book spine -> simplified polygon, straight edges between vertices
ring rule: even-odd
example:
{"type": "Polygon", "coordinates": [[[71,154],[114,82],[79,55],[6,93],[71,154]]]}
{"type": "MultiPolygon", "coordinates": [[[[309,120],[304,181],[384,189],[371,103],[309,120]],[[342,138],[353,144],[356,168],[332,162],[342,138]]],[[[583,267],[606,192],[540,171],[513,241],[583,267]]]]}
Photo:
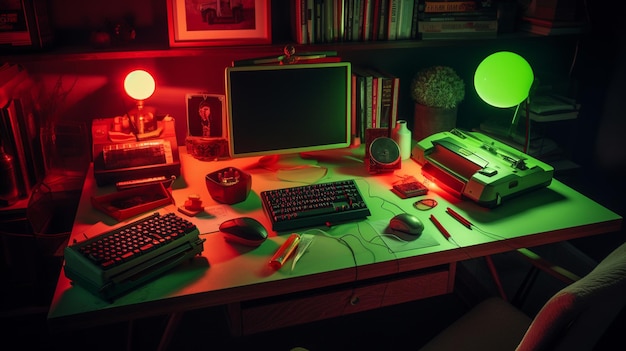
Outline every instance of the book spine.
{"type": "Polygon", "coordinates": [[[497,32],[497,20],[487,20],[485,21],[445,21],[423,22],[418,22],[418,30],[420,33],[437,32],[497,32]]]}
{"type": "Polygon", "coordinates": [[[310,45],[311,44],[315,43],[315,37],[314,35],[315,31],[314,24],[315,20],[315,16],[314,12],[315,10],[314,1],[316,0],[307,0],[307,41],[310,45]]]}
{"type": "Polygon", "coordinates": [[[485,10],[483,11],[453,12],[430,13],[420,12],[418,15],[418,20],[423,21],[456,21],[479,20],[497,20],[497,12],[494,10],[485,10]]]}
{"type": "Polygon", "coordinates": [[[381,77],[381,87],[380,108],[379,127],[386,128],[390,126],[392,110],[393,96],[393,77],[381,77]]]}
{"type": "Polygon", "coordinates": [[[365,19],[363,15],[364,14],[363,5],[363,0],[354,0],[354,14],[353,19],[354,17],[353,30],[353,40],[358,41],[363,40],[362,32],[364,23],[363,23],[365,19]]]}
{"type": "Polygon", "coordinates": [[[389,122],[389,126],[391,127],[395,126],[397,119],[399,100],[400,78],[395,76],[391,78],[392,80],[392,84],[391,88],[392,90],[391,94],[392,98],[391,109],[391,113],[389,122]]]}
{"type": "Polygon", "coordinates": [[[379,77],[373,76],[372,81],[372,120],[371,124],[373,128],[378,128],[380,123],[380,99],[381,95],[380,91],[382,86],[379,81],[379,77]]]}
{"type": "Polygon", "coordinates": [[[358,85],[357,83],[358,79],[356,74],[352,74],[351,77],[351,145],[357,145],[358,135],[358,121],[357,117],[358,113],[357,109],[358,101],[358,85]]]}
{"type": "Polygon", "coordinates": [[[424,12],[458,12],[475,11],[477,8],[477,1],[424,1],[424,12]]]}
{"type": "Polygon", "coordinates": [[[340,41],[344,39],[345,33],[345,24],[344,20],[345,12],[345,1],[334,1],[335,8],[333,14],[333,20],[335,24],[335,34],[334,38],[336,41],[340,41]]]}
{"type": "Polygon", "coordinates": [[[344,25],[345,23],[344,32],[344,40],[348,41],[352,41],[353,29],[353,25],[354,21],[353,2],[355,0],[345,0],[345,10],[344,25]]]}
{"type": "Polygon", "coordinates": [[[292,9],[291,13],[292,17],[291,18],[292,36],[297,44],[307,44],[306,37],[306,28],[307,24],[306,15],[306,0],[296,0],[291,3],[292,9]]]}
{"type": "Polygon", "coordinates": [[[383,40],[387,39],[388,11],[388,0],[381,0],[380,3],[379,14],[378,25],[377,40],[383,40]]]}
{"type": "Polygon", "coordinates": [[[365,86],[365,81],[364,77],[358,74],[353,74],[357,76],[356,81],[357,86],[356,107],[356,121],[358,132],[358,136],[362,139],[364,138],[366,126],[365,117],[366,108],[365,101],[366,97],[365,86]]]}
{"type": "Polygon", "coordinates": [[[301,39],[304,44],[308,44],[310,41],[309,23],[310,19],[310,14],[307,5],[307,0],[301,0],[301,8],[299,12],[301,17],[300,19],[301,39]]]}
{"type": "Polygon", "coordinates": [[[372,5],[372,0],[363,0],[363,26],[361,35],[363,39],[363,41],[367,41],[371,40],[372,36],[372,30],[373,20],[372,16],[373,12],[372,5]]]}
{"type": "Polygon", "coordinates": [[[334,2],[328,0],[324,2],[324,11],[323,15],[324,19],[323,18],[324,26],[324,38],[325,42],[331,42],[336,41],[336,31],[337,27],[335,27],[334,14],[335,10],[334,6],[334,2]]]}
{"type": "Polygon", "coordinates": [[[378,36],[380,24],[380,20],[381,14],[380,15],[381,5],[381,1],[383,0],[371,0],[373,1],[372,8],[372,25],[371,32],[372,30],[371,39],[374,41],[379,40],[378,36]]]}
{"type": "Polygon", "coordinates": [[[411,35],[412,26],[413,18],[413,8],[414,4],[412,0],[406,1],[401,1],[399,5],[400,5],[398,17],[397,35],[397,39],[410,39],[411,35]]]}
{"type": "Polygon", "coordinates": [[[389,0],[388,16],[387,31],[387,40],[397,40],[398,20],[399,0],[389,0]]]}
{"type": "Polygon", "coordinates": [[[418,37],[418,30],[419,14],[421,13],[420,8],[420,0],[416,0],[414,1],[413,14],[411,28],[411,39],[417,39],[418,37]]]}
{"type": "Polygon", "coordinates": [[[315,0],[314,7],[314,18],[313,22],[314,34],[314,38],[315,42],[320,43],[324,42],[323,24],[323,20],[324,6],[323,7],[324,0],[315,0]]]}
{"type": "Polygon", "coordinates": [[[373,98],[372,100],[373,92],[373,77],[368,74],[365,78],[365,86],[366,96],[365,100],[366,106],[366,111],[365,115],[366,119],[366,128],[373,128],[372,122],[373,118],[373,98]]]}

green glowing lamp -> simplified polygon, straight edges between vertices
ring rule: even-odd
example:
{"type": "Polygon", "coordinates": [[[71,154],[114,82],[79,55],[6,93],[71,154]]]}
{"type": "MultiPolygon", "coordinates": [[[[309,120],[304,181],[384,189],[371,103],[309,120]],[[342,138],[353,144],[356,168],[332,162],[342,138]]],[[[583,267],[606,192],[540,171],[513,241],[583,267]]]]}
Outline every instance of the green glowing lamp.
{"type": "Polygon", "coordinates": [[[474,77],[474,85],[478,94],[484,101],[493,106],[501,108],[506,108],[518,105],[524,101],[528,96],[534,79],[534,75],[530,64],[522,57],[514,52],[502,51],[490,55],[483,60],[476,69],[474,77]]]}
{"type": "MultiPolygon", "coordinates": [[[[517,107],[510,125],[507,136],[510,137],[513,133],[517,124],[517,111],[521,103],[528,99],[531,87],[534,80],[534,76],[533,71],[529,63],[521,56],[515,53],[507,51],[500,51],[487,56],[478,66],[475,72],[474,79],[474,84],[477,94],[487,103],[495,107],[504,108],[517,107]]],[[[526,139],[523,151],[526,152],[529,142],[529,127],[528,102],[526,105],[526,139]]]]}

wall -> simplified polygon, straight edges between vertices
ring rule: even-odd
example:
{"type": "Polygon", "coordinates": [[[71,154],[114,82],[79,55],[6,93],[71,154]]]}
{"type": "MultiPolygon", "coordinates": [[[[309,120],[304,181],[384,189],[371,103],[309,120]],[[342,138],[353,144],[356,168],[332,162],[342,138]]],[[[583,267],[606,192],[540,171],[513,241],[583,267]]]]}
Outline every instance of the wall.
{"type": "MultiPolygon", "coordinates": [[[[122,84],[124,76],[132,69],[143,68],[153,73],[157,83],[157,88],[153,96],[147,100],[146,104],[155,107],[158,113],[168,113],[176,118],[179,141],[184,140],[186,112],[185,97],[187,93],[225,94],[224,69],[235,59],[273,54],[269,50],[278,50],[270,47],[257,50],[234,50],[212,51],[205,56],[151,57],[120,59],[65,61],[57,60],[25,63],[29,71],[45,88],[44,96],[50,97],[55,86],[60,82],[63,91],[69,92],[64,101],[57,101],[59,118],[74,120],[90,121],[94,118],[119,116],[133,107],[134,103],[123,91],[122,84]]],[[[466,100],[460,105],[459,124],[464,127],[476,126],[487,115],[504,112],[490,107],[479,100],[473,88],[473,72],[482,59],[491,53],[500,50],[509,50],[517,52],[527,58],[534,70],[538,80],[562,90],[572,83],[567,73],[574,56],[574,46],[571,41],[548,38],[503,41],[469,42],[463,45],[385,49],[369,51],[361,50],[347,50],[341,53],[343,59],[358,64],[379,67],[399,76],[401,80],[400,105],[398,118],[405,119],[412,125],[413,107],[409,89],[412,76],[421,68],[431,65],[448,65],[454,68],[466,82],[466,100]]]]}
{"type": "MultiPolygon", "coordinates": [[[[138,53],[127,51],[111,58],[86,59],[82,56],[50,56],[22,62],[42,86],[41,100],[48,108],[49,118],[89,122],[94,118],[119,116],[135,105],[122,90],[123,77],[132,69],[143,68],[154,73],[157,83],[156,93],[145,104],[155,107],[160,114],[169,113],[177,119],[177,131],[179,143],[183,142],[186,134],[186,117],[185,94],[192,93],[224,94],[224,69],[235,59],[281,54],[282,45],[263,47],[231,48],[209,50],[202,54],[192,50],[187,56],[185,49],[174,49],[175,55],[169,50],[138,53]],[[52,112],[50,106],[56,107],[52,112]]],[[[411,128],[413,121],[413,105],[409,89],[412,77],[421,68],[432,65],[448,65],[454,68],[466,82],[466,100],[460,105],[458,125],[465,128],[477,126],[486,116],[496,114],[509,118],[509,112],[491,108],[478,99],[472,85],[474,69],[485,56],[499,50],[512,50],[524,56],[531,64],[539,81],[553,86],[560,91],[566,91],[573,84],[569,71],[575,55],[575,40],[571,38],[522,38],[514,35],[509,39],[487,40],[470,40],[452,45],[445,41],[407,45],[403,44],[390,46],[330,45],[324,48],[338,50],[343,59],[358,64],[380,67],[400,77],[401,83],[399,118],[408,120],[411,128]]],[[[138,45],[148,42],[159,42],[167,49],[166,16],[165,1],[150,0],[132,1],[112,0],[105,3],[80,3],[74,0],[51,1],[51,14],[61,44],[85,43],[90,32],[103,26],[107,21],[118,20],[132,14],[138,29],[138,45]]],[[[272,1],[273,35],[276,43],[286,42],[289,36],[288,7],[282,1],[272,1]]]]}

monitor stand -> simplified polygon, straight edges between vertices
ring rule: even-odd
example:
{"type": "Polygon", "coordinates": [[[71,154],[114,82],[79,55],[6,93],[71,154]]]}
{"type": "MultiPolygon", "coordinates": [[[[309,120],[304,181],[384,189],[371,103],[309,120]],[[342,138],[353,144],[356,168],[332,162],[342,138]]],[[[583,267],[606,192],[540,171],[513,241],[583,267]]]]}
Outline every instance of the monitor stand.
{"type": "Polygon", "coordinates": [[[271,171],[275,173],[277,178],[284,181],[295,182],[307,184],[313,184],[326,176],[328,168],[319,166],[317,160],[312,158],[306,158],[306,154],[290,154],[288,155],[274,155],[261,157],[259,160],[259,166],[271,171]]]}
{"type": "Polygon", "coordinates": [[[317,160],[303,157],[299,154],[282,154],[280,155],[269,155],[261,157],[258,162],[260,167],[274,171],[294,169],[311,167],[313,166],[317,166],[317,160]]]}

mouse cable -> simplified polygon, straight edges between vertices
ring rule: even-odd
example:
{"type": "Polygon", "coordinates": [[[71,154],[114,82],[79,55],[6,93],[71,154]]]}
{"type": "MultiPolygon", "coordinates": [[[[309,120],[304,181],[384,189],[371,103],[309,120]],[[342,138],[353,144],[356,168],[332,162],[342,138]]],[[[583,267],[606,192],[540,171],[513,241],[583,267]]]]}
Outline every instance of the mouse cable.
{"type": "MultiPolygon", "coordinates": [[[[362,235],[360,228],[357,223],[357,231],[359,232],[359,236],[352,234],[346,234],[336,239],[344,245],[351,251],[355,270],[354,283],[351,289],[350,305],[357,305],[360,301],[359,297],[356,294],[356,284],[358,280],[358,270],[359,270],[355,252],[348,242],[345,239],[345,237],[355,237],[361,244],[365,249],[371,253],[374,258],[374,262],[376,262],[376,256],[374,252],[370,249],[365,246],[361,241],[362,235]]],[[[386,292],[388,285],[389,284],[385,284],[383,293],[383,297],[386,292]]],[[[396,259],[396,274],[399,270],[399,264],[396,259]]],[[[346,313],[345,312],[345,308],[349,306],[345,304],[342,314],[346,313]]],[[[380,306],[381,308],[383,302],[381,298],[380,306]]],[[[371,243],[369,240],[362,239],[369,243],[371,243]]]]}
{"type": "MultiPolygon", "coordinates": [[[[483,235],[495,240],[502,241],[508,239],[502,236],[485,230],[479,227],[473,223],[467,220],[451,208],[448,208],[446,212],[462,224],[462,225],[471,230],[475,230],[483,235]]],[[[510,246],[506,245],[508,248],[514,248],[510,246]]]]}
{"type": "Polygon", "coordinates": [[[391,210],[384,207],[385,204],[390,204],[394,206],[403,213],[407,212],[395,203],[385,199],[386,198],[380,197],[382,196],[372,194],[372,191],[371,186],[367,180],[365,179],[360,179],[364,181],[367,186],[367,193],[368,197],[378,199],[382,201],[380,208],[391,213],[393,217],[396,213],[391,210]]]}

